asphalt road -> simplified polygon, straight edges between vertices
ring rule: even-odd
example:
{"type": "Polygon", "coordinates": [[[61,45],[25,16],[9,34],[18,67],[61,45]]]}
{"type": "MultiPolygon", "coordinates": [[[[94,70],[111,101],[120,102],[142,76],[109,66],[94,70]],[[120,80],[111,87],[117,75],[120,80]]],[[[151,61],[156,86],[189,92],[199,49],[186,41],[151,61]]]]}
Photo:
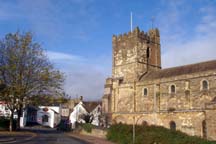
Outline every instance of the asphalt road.
{"type": "Polygon", "coordinates": [[[38,135],[33,138],[29,140],[18,140],[13,144],[87,144],[87,143],[81,140],[76,139],[72,137],[66,135],[62,132],[56,131],[55,129],[43,128],[36,128],[32,129],[28,129],[28,131],[31,131],[36,133],[38,135]]]}

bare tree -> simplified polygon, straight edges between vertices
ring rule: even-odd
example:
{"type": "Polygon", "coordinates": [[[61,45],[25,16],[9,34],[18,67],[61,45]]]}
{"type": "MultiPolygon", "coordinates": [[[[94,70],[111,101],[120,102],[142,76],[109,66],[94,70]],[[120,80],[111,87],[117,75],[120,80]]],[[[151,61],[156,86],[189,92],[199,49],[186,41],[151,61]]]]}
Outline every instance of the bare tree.
{"type": "Polygon", "coordinates": [[[7,34],[0,42],[0,79],[2,83],[6,85],[6,87],[1,93],[0,100],[7,102],[8,106],[12,113],[10,120],[10,132],[12,129],[13,113],[16,108],[18,115],[17,125],[19,129],[20,118],[22,113],[22,109],[24,105],[28,102],[32,100],[41,100],[39,99],[34,99],[31,97],[39,96],[42,98],[43,95],[50,96],[59,96],[63,93],[61,88],[63,81],[63,74],[56,70],[53,66],[49,61],[40,45],[33,41],[32,34],[28,32],[23,34],[17,32],[14,34],[7,34]]]}

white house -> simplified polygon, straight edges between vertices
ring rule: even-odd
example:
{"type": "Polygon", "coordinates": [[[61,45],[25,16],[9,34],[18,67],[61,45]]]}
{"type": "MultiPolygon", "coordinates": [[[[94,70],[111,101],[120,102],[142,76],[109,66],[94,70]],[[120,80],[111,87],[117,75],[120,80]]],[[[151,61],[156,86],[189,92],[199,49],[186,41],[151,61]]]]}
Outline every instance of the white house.
{"type": "Polygon", "coordinates": [[[76,122],[81,123],[85,123],[84,116],[87,115],[88,115],[88,113],[86,109],[84,108],[83,103],[82,101],[80,102],[74,107],[72,112],[71,113],[69,117],[70,123],[71,121],[72,129],[76,128],[75,127],[75,124],[76,122]]]}
{"type": "Polygon", "coordinates": [[[93,125],[99,126],[100,124],[101,108],[101,102],[82,102],[82,101],[78,103],[74,108],[72,113],[71,113],[69,118],[72,125],[73,130],[75,128],[75,124],[76,122],[81,123],[85,123],[84,117],[86,116],[90,116],[90,120],[93,125]]]}
{"type": "Polygon", "coordinates": [[[9,117],[11,115],[11,111],[7,108],[7,104],[3,101],[0,101],[0,116],[5,117],[9,117]]]}
{"type": "Polygon", "coordinates": [[[92,115],[92,120],[91,124],[95,125],[96,126],[100,126],[100,122],[101,112],[102,106],[103,105],[99,104],[90,112],[91,117],[92,115]]]}
{"type": "Polygon", "coordinates": [[[37,122],[42,125],[44,126],[48,126],[52,128],[56,127],[60,122],[61,120],[61,116],[59,112],[60,112],[60,107],[54,106],[42,106],[38,107],[40,108],[37,112],[37,122]]]}

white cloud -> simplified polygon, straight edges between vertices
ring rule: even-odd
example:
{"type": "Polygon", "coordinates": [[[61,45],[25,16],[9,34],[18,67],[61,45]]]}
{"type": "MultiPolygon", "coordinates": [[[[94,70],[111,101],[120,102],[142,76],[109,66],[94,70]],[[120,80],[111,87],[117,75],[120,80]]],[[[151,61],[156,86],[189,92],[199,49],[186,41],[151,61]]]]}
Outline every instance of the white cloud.
{"type": "MultiPolygon", "coordinates": [[[[162,24],[161,30],[162,56],[162,66],[163,68],[176,66],[194,63],[215,59],[216,59],[216,42],[215,44],[216,39],[216,35],[215,31],[216,27],[216,11],[210,6],[205,6],[207,7],[202,7],[200,10],[200,16],[201,14],[200,20],[196,25],[189,30],[184,28],[183,24],[180,22],[184,20],[180,10],[176,9],[174,9],[174,13],[178,13],[180,15],[175,15],[174,19],[178,19],[177,23],[172,21],[172,17],[169,17],[163,20],[162,23],[166,20],[170,27],[164,27],[162,24]],[[193,31],[195,32],[193,33],[189,33],[193,31]],[[180,30],[179,34],[178,30],[180,30]]],[[[164,12],[161,16],[165,18],[168,12],[168,13],[172,13],[172,9],[171,11],[164,12]]],[[[189,14],[191,13],[186,13],[189,14]]]]}
{"type": "Polygon", "coordinates": [[[111,72],[111,58],[108,62],[107,60],[111,57],[107,56],[99,56],[97,57],[97,61],[93,59],[87,59],[80,56],[67,54],[59,52],[48,51],[47,54],[48,57],[64,74],[66,76],[65,79],[64,87],[66,94],[74,98],[81,95],[84,96],[85,101],[86,100],[100,100],[103,95],[105,80],[111,72]]]}
{"type": "Polygon", "coordinates": [[[215,54],[216,52],[216,42],[215,44],[216,38],[214,37],[209,37],[206,39],[199,38],[197,39],[193,39],[193,40],[181,45],[177,44],[174,43],[170,44],[169,50],[163,53],[162,56],[162,66],[165,67],[170,67],[177,66],[194,63],[204,61],[211,60],[216,58],[215,54]]]}
{"type": "Polygon", "coordinates": [[[74,61],[80,61],[78,62],[85,61],[83,60],[85,59],[80,56],[73,55],[60,52],[48,51],[47,50],[47,55],[49,59],[53,61],[66,60],[67,62],[67,60],[71,61],[69,60],[74,61]]]}

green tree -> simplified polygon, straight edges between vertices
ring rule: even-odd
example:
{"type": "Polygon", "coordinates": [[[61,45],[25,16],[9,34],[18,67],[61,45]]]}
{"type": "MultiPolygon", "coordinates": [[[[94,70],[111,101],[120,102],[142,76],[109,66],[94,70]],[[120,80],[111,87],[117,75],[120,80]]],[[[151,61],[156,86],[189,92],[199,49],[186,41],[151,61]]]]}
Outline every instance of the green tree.
{"type": "Polygon", "coordinates": [[[17,110],[18,115],[17,126],[19,130],[20,119],[22,112],[22,108],[26,103],[30,103],[34,100],[40,102],[43,98],[44,95],[49,96],[61,96],[62,92],[63,74],[59,71],[54,68],[52,63],[48,59],[43,50],[39,44],[33,40],[33,36],[30,32],[24,33],[17,32],[13,34],[11,33],[7,34],[4,38],[0,40],[0,81],[7,86],[1,92],[0,100],[5,101],[8,105],[8,106],[12,113],[10,120],[10,131],[12,131],[12,124],[14,111],[17,110]],[[37,96],[42,99],[33,99],[37,96]]]}

